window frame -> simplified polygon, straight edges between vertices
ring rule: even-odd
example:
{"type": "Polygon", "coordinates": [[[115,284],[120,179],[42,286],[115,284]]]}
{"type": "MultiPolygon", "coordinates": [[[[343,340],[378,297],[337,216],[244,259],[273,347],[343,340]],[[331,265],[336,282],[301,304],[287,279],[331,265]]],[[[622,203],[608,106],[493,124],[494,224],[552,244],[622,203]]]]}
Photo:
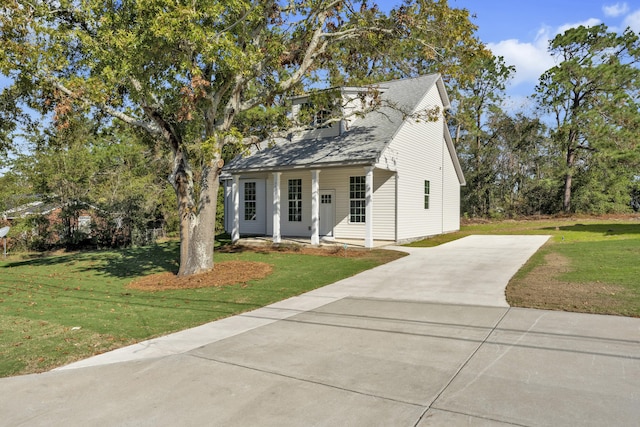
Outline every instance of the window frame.
{"type": "Polygon", "coordinates": [[[243,187],[243,196],[244,218],[245,221],[257,221],[257,183],[254,181],[245,181],[243,187]],[[252,189],[248,188],[252,186],[252,189]]]}
{"type": "Polygon", "coordinates": [[[424,209],[427,210],[430,208],[430,181],[428,180],[424,180],[424,209]]]}
{"type": "Polygon", "coordinates": [[[302,222],[302,179],[298,178],[293,179],[289,179],[287,184],[288,204],[288,222],[302,222]]]}
{"type": "Polygon", "coordinates": [[[358,224],[362,224],[366,223],[366,176],[349,176],[349,223],[358,224]]]}

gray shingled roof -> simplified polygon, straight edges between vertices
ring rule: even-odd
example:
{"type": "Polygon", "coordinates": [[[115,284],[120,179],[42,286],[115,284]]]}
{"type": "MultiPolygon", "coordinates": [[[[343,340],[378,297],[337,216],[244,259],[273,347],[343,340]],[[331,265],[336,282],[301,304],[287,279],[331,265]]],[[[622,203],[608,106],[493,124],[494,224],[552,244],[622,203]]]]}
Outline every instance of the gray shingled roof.
{"type": "Polygon", "coordinates": [[[12,219],[23,218],[32,215],[47,215],[60,206],[59,204],[50,203],[46,203],[42,201],[36,201],[30,203],[24,204],[11,209],[9,209],[4,212],[2,212],[1,216],[7,219],[12,219]]]}
{"type": "Polygon", "coordinates": [[[322,165],[371,164],[375,162],[386,145],[390,142],[402,123],[404,112],[413,112],[418,104],[440,77],[439,73],[419,77],[380,83],[378,86],[385,89],[381,96],[384,106],[354,121],[349,130],[338,136],[321,138],[312,138],[293,141],[281,138],[271,141],[271,148],[268,140],[260,144],[260,149],[253,151],[250,155],[237,157],[224,167],[225,172],[231,172],[288,169],[322,165]]]}

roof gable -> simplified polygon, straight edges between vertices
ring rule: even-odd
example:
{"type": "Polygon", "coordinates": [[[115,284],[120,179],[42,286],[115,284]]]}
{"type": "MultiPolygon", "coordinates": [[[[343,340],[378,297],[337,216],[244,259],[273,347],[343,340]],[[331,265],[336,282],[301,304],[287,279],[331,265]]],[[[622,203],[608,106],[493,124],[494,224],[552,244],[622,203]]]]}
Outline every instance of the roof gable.
{"type": "Polygon", "coordinates": [[[373,86],[381,90],[381,106],[354,121],[348,130],[338,136],[319,138],[293,139],[278,138],[271,141],[263,141],[250,155],[237,157],[223,168],[228,172],[279,170],[309,167],[375,163],[386,146],[393,138],[403,123],[407,115],[413,113],[427,93],[436,85],[444,108],[449,108],[449,102],[440,74],[434,74],[419,77],[385,82],[373,86]]]}

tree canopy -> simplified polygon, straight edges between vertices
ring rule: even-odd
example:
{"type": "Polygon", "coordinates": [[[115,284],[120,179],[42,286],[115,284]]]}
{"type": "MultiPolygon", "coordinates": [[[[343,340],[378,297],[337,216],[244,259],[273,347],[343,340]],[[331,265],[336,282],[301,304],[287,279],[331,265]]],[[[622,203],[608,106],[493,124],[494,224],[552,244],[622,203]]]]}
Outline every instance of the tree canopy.
{"type": "Polygon", "coordinates": [[[0,92],[0,153],[6,153],[19,131],[36,143],[30,158],[19,158],[20,172],[2,178],[9,189],[28,186],[66,200],[87,200],[128,214],[132,222],[143,220],[134,213],[161,209],[148,203],[145,188],[166,199],[157,177],[167,177],[175,195],[181,241],[179,274],[188,275],[212,269],[219,177],[224,162],[257,141],[309,124],[304,113],[292,119],[290,98],[310,89],[366,85],[390,79],[440,72],[454,101],[449,121],[468,183],[462,195],[464,213],[472,216],[525,215],[563,211],[618,212],[640,206],[640,148],[636,136],[639,130],[640,40],[633,31],[611,32],[605,25],[573,28],[557,36],[548,46],[558,63],[541,76],[533,98],[539,107],[535,116],[505,111],[504,89],[514,69],[492,55],[477,38],[468,10],[452,8],[445,0],[400,0],[396,7],[383,10],[371,1],[325,0],[141,0],[5,0],[0,7],[0,73],[13,82],[0,92]],[[147,155],[166,162],[149,163],[147,155]],[[82,163],[70,159],[92,159],[82,163]]]}
{"type": "MultiPolygon", "coordinates": [[[[640,185],[640,146],[638,142],[640,71],[638,60],[638,35],[630,30],[615,32],[602,25],[572,28],[552,39],[549,48],[557,63],[541,76],[532,100],[537,109],[526,113],[512,111],[504,103],[504,84],[513,70],[501,64],[500,58],[477,60],[475,79],[465,84],[460,82],[453,98],[454,112],[450,122],[467,181],[461,199],[464,216],[496,217],[577,212],[600,214],[605,213],[622,213],[637,210],[640,185]]],[[[466,64],[471,68],[475,61],[466,64]]]]}
{"type": "Polygon", "coordinates": [[[640,154],[637,136],[640,129],[640,67],[640,37],[629,28],[620,34],[609,31],[605,24],[596,26],[572,28],[554,38],[550,44],[550,51],[559,60],[558,64],[543,74],[536,89],[536,97],[542,110],[552,114],[555,121],[552,138],[565,154],[563,208],[566,213],[572,211],[572,191],[575,177],[581,178],[582,187],[593,186],[588,197],[596,197],[597,193],[606,194],[610,204],[627,202],[629,191],[619,189],[620,175],[625,177],[623,186],[628,186],[629,180],[638,169],[640,154]],[[608,167],[616,171],[613,175],[605,173],[608,167]],[[615,196],[616,192],[625,197],[624,202],[615,196]]]}
{"type": "Polygon", "coordinates": [[[213,267],[213,245],[218,179],[226,146],[243,146],[265,135],[292,126],[285,107],[287,98],[308,88],[334,84],[370,82],[382,77],[397,77],[438,70],[459,78],[465,75],[463,55],[486,54],[465,11],[450,8],[446,1],[408,0],[386,14],[369,1],[312,0],[281,1],[269,0],[230,0],[204,1],[146,0],[142,1],[68,0],[6,0],[0,8],[1,73],[12,78],[15,102],[45,114],[51,112],[58,128],[67,127],[71,116],[81,114],[117,119],[146,133],[155,143],[172,153],[172,165],[169,180],[175,190],[180,220],[181,247],[179,275],[202,272],[213,267]]]}

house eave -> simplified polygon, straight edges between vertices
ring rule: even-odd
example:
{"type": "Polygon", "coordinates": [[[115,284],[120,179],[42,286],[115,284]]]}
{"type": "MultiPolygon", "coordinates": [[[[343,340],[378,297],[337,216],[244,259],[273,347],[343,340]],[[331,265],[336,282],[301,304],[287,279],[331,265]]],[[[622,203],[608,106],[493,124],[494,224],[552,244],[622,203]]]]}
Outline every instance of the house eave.
{"type": "Polygon", "coordinates": [[[232,175],[251,173],[285,172],[295,170],[307,170],[331,168],[346,167],[360,166],[364,167],[369,166],[373,166],[377,163],[375,158],[368,159],[349,161],[317,163],[297,165],[277,166],[246,168],[242,168],[223,170],[223,175],[227,175],[225,178],[221,174],[221,179],[228,178],[228,175],[232,175]]]}
{"type": "Polygon", "coordinates": [[[451,107],[450,99],[449,99],[444,82],[441,76],[440,75],[436,82],[436,86],[438,90],[440,96],[443,103],[443,109],[448,111],[451,107]]]}
{"type": "Polygon", "coordinates": [[[449,130],[445,122],[444,126],[444,133],[445,143],[452,161],[453,163],[454,169],[458,178],[460,186],[466,186],[466,181],[461,165],[457,156],[457,153],[449,130]]]}

